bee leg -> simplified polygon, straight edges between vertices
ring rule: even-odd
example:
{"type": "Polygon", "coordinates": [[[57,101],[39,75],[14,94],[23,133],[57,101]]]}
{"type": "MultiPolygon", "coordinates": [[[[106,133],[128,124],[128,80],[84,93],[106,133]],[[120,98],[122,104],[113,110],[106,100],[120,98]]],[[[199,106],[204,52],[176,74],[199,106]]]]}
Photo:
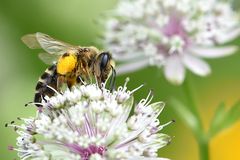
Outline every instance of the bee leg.
{"type": "Polygon", "coordinates": [[[105,82],[101,80],[103,79],[99,76],[95,76],[96,82],[97,83],[99,88],[102,88],[102,83],[103,83],[105,82]]]}
{"type": "Polygon", "coordinates": [[[86,68],[87,69],[83,69],[83,70],[85,74],[84,78],[88,84],[89,83],[92,84],[92,81],[89,70],[86,68]]]}
{"type": "Polygon", "coordinates": [[[87,79],[90,83],[91,85],[92,83],[92,77],[90,75],[89,71],[87,69],[87,79]]]}
{"type": "Polygon", "coordinates": [[[111,66],[112,70],[112,73],[110,81],[110,91],[113,92],[111,91],[115,90],[116,74],[116,73],[115,69],[111,66]]]}
{"type": "Polygon", "coordinates": [[[64,82],[64,77],[62,76],[58,76],[57,81],[56,87],[57,85],[56,89],[57,87],[57,91],[60,91],[58,92],[62,93],[61,90],[62,87],[64,82]]]}
{"type": "Polygon", "coordinates": [[[67,87],[71,90],[71,89],[73,85],[69,80],[67,83],[67,87]]]}
{"type": "Polygon", "coordinates": [[[67,80],[67,86],[71,91],[72,86],[74,86],[77,82],[77,77],[73,77],[73,78],[67,80]]]}

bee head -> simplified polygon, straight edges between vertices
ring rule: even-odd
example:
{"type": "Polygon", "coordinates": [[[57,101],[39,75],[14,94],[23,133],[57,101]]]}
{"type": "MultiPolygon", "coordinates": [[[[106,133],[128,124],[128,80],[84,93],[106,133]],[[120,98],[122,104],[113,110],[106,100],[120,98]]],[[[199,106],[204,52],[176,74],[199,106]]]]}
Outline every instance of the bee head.
{"type": "Polygon", "coordinates": [[[113,68],[113,64],[112,64],[113,62],[111,54],[108,52],[104,52],[100,53],[97,57],[95,64],[94,70],[95,74],[97,77],[99,82],[106,82],[104,81],[108,78],[109,74],[113,68]]]}
{"type": "Polygon", "coordinates": [[[99,66],[101,71],[105,71],[104,70],[110,62],[111,58],[112,60],[110,53],[108,52],[102,52],[99,56],[99,66]]]}

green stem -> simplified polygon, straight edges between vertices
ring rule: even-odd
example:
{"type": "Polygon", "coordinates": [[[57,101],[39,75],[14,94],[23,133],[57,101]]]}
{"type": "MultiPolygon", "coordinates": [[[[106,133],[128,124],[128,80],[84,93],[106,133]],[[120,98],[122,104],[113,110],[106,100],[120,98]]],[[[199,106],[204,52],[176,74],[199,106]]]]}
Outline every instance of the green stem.
{"type": "Polygon", "coordinates": [[[190,82],[189,79],[186,79],[183,85],[183,89],[186,95],[188,105],[190,108],[190,109],[192,112],[196,117],[198,125],[198,129],[195,131],[193,131],[198,144],[199,150],[199,154],[200,160],[208,160],[209,158],[209,150],[208,145],[209,147],[209,142],[206,134],[202,125],[201,119],[197,108],[196,104],[194,100],[194,96],[192,91],[192,87],[190,82]]]}
{"type": "Polygon", "coordinates": [[[209,146],[208,139],[205,138],[205,134],[201,135],[204,137],[202,137],[203,139],[202,140],[198,140],[199,152],[200,160],[208,160],[209,158],[209,146]]]}
{"type": "Polygon", "coordinates": [[[189,105],[190,109],[196,117],[197,118],[199,123],[199,127],[203,128],[202,127],[201,120],[196,104],[194,100],[194,98],[192,86],[189,79],[190,78],[186,78],[186,79],[183,85],[183,90],[185,93],[188,105],[189,105]]]}

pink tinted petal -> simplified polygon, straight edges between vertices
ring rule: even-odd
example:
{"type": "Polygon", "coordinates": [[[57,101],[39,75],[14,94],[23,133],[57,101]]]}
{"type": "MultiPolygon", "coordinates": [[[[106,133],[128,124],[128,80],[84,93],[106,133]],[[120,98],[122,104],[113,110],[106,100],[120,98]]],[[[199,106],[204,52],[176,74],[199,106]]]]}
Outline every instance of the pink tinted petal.
{"type": "Polygon", "coordinates": [[[200,76],[205,76],[209,74],[210,74],[211,71],[209,65],[205,62],[202,60],[201,59],[189,54],[185,54],[183,57],[183,62],[186,67],[194,73],[200,76]]]}
{"type": "Polygon", "coordinates": [[[217,38],[217,42],[222,44],[225,43],[226,43],[235,39],[240,35],[240,28],[235,28],[237,29],[234,29],[226,34],[221,34],[221,37],[218,36],[217,38]]]}
{"type": "Polygon", "coordinates": [[[167,80],[174,84],[178,85],[182,84],[183,80],[184,82],[185,74],[185,69],[181,61],[181,57],[180,57],[177,55],[173,55],[169,57],[166,61],[166,63],[164,67],[164,74],[167,80]]]}
{"type": "Polygon", "coordinates": [[[113,58],[119,61],[119,62],[134,61],[134,60],[143,58],[144,55],[142,54],[113,54],[113,58]]]}
{"type": "Polygon", "coordinates": [[[227,56],[232,54],[235,53],[238,48],[239,47],[234,46],[218,47],[207,48],[194,46],[190,50],[189,48],[189,52],[190,52],[195,55],[205,58],[215,58],[227,56]]]}
{"type": "Polygon", "coordinates": [[[116,69],[117,74],[119,74],[119,75],[135,71],[143,68],[149,65],[149,61],[146,57],[146,59],[140,60],[134,62],[130,62],[125,64],[118,65],[116,69]]]}

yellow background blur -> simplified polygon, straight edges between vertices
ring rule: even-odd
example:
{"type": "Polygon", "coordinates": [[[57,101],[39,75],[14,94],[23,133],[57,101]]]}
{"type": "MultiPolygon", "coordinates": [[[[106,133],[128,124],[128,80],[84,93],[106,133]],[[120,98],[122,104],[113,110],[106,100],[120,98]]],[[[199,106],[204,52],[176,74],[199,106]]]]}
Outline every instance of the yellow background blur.
{"type": "MultiPolygon", "coordinates": [[[[0,0],[0,132],[0,160],[10,160],[18,157],[16,153],[7,150],[7,145],[15,145],[16,133],[9,128],[4,127],[5,123],[16,119],[16,117],[23,117],[34,116],[35,112],[35,107],[24,107],[25,103],[31,101],[33,97],[35,85],[38,78],[47,66],[40,61],[37,56],[38,51],[34,51],[27,48],[20,40],[21,36],[28,33],[41,32],[48,34],[54,37],[73,44],[88,45],[96,45],[96,40],[103,29],[92,21],[101,18],[100,14],[114,7],[116,0],[35,0],[0,0]]],[[[197,145],[189,129],[184,126],[168,104],[168,98],[171,96],[176,96],[184,101],[185,99],[182,88],[170,85],[164,78],[161,71],[155,68],[147,68],[140,71],[124,76],[118,77],[117,84],[122,84],[127,76],[132,78],[128,86],[131,90],[143,83],[148,84],[144,88],[136,93],[136,101],[146,97],[149,89],[153,89],[155,97],[153,101],[162,100],[166,102],[166,107],[160,118],[163,123],[173,119],[177,122],[162,131],[174,137],[172,143],[158,152],[162,157],[166,157],[175,160],[198,160],[198,154],[197,145]]],[[[234,55],[224,58],[212,60],[208,60],[212,68],[213,72],[210,76],[203,78],[198,77],[188,72],[186,77],[192,80],[194,91],[193,95],[198,105],[206,129],[216,108],[219,103],[224,102],[229,106],[235,103],[240,97],[240,52],[234,55]]],[[[221,133],[212,140],[211,145],[211,154],[212,160],[240,160],[240,123],[237,124],[221,133]]],[[[235,40],[234,44],[240,44],[240,40],[235,40]]]]}

